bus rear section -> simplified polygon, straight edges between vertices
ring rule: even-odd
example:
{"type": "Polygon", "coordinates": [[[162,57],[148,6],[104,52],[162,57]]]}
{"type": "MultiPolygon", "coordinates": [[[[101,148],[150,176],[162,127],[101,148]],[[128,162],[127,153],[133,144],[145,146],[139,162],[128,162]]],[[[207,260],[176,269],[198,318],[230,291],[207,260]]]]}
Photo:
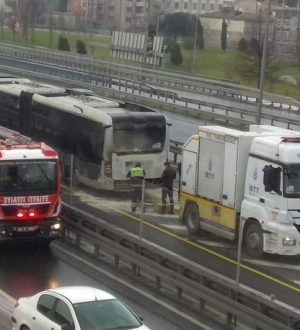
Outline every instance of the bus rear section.
{"type": "MultiPolygon", "coordinates": [[[[169,139],[167,118],[162,114],[157,112],[128,112],[121,114],[112,114],[112,139],[113,143],[111,159],[111,165],[112,169],[111,173],[114,183],[114,190],[121,190],[127,187],[129,182],[126,176],[130,168],[134,166],[136,162],[140,162],[146,173],[145,178],[147,183],[153,185],[160,183],[161,176],[164,162],[168,159],[168,153],[169,147],[168,143],[169,139]]],[[[106,167],[106,173],[109,173],[106,167]]]]}
{"type": "Polygon", "coordinates": [[[130,189],[130,181],[127,177],[128,170],[134,166],[136,162],[141,162],[146,174],[145,178],[148,186],[157,186],[160,182],[164,162],[168,159],[169,143],[169,137],[167,120],[164,115],[156,112],[141,113],[137,112],[124,112],[110,113],[111,123],[105,130],[97,129],[92,134],[92,127],[83,134],[89,134],[88,140],[93,142],[85,145],[84,152],[90,150],[89,155],[85,159],[76,157],[74,159],[74,167],[76,170],[76,177],[78,181],[97,189],[106,190],[125,191],[130,189]],[[87,145],[94,146],[88,149],[87,145]],[[96,144],[101,147],[96,148],[96,144]],[[91,161],[92,158],[96,160],[91,161]]]}
{"type": "Polygon", "coordinates": [[[40,241],[46,244],[59,237],[61,230],[60,214],[61,206],[60,179],[60,172],[58,158],[56,151],[44,144],[35,142],[30,139],[10,130],[0,127],[0,243],[8,242],[27,241],[40,241]]]}

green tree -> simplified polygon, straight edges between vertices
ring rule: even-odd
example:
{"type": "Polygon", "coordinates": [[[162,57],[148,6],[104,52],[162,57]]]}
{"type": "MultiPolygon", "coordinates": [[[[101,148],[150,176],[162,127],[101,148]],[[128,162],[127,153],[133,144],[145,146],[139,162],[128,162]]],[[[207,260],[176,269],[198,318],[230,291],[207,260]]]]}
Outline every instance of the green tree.
{"type": "Polygon", "coordinates": [[[176,13],[174,14],[168,14],[166,15],[164,20],[161,22],[160,27],[160,32],[167,36],[171,37],[176,41],[179,36],[184,37],[193,37],[194,35],[195,28],[194,21],[194,16],[190,14],[184,13],[176,13]]]}
{"type": "Polygon", "coordinates": [[[67,38],[63,36],[60,35],[58,41],[58,49],[61,50],[66,51],[70,51],[70,46],[67,38]]]}
{"type": "Polygon", "coordinates": [[[81,40],[77,40],[76,43],[76,52],[79,54],[87,54],[86,46],[85,45],[83,41],[81,40]]]}
{"type": "Polygon", "coordinates": [[[170,59],[173,64],[178,65],[182,63],[183,59],[180,47],[178,44],[174,44],[171,48],[170,53],[170,59]]]}
{"type": "Polygon", "coordinates": [[[203,50],[204,48],[204,32],[203,27],[199,19],[198,34],[197,44],[199,49],[203,50]]]}
{"type": "Polygon", "coordinates": [[[223,18],[222,24],[221,35],[221,48],[224,50],[226,50],[227,46],[227,24],[223,18]]]}
{"type": "Polygon", "coordinates": [[[199,49],[204,49],[204,42],[203,27],[201,23],[200,19],[194,16],[193,17],[193,21],[194,27],[196,24],[196,28],[193,29],[196,30],[196,47],[199,49]]]}

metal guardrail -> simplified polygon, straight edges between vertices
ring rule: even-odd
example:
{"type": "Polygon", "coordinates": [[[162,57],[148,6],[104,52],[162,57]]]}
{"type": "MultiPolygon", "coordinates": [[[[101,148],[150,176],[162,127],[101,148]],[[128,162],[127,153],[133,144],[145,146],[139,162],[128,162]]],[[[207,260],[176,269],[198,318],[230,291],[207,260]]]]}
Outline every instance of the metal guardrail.
{"type": "MultiPolygon", "coordinates": [[[[46,64],[52,64],[71,69],[80,70],[95,74],[100,74],[119,77],[123,79],[127,79],[155,85],[157,87],[169,88],[197,93],[209,94],[218,97],[233,99],[243,102],[253,104],[253,99],[258,102],[258,91],[232,84],[194,76],[187,76],[160,70],[119,63],[106,60],[106,61],[89,57],[88,56],[53,50],[40,48],[32,48],[8,44],[4,43],[0,43],[0,54],[35,62],[46,64]]],[[[275,95],[265,94],[263,99],[267,101],[266,106],[274,107],[277,103],[281,109],[284,103],[291,109],[291,107],[300,108],[300,102],[294,100],[288,97],[284,97],[275,95]]]]}
{"type": "Polygon", "coordinates": [[[300,329],[300,310],[279,301],[225,277],[159,246],[155,244],[114,226],[94,216],[76,208],[63,204],[62,215],[64,226],[63,239],[99,259],[103,262],[108,262],[113,269],[122,271],[121,267],[125,265],[127,271],[134,280],[142,283],[146,281],[148,286],[152,284],[153,290],[163,298],[178,307],[188,310],[194,314],[200,311],[205,314],[207,307],[211,307],[224,315],[228,324],[233,324],[237,321],[243,324],[251,325],[253,329],[275,330],[300,329]]]}
{"type": "MultiPolygon", "coordinates": [[[[50,82],[57,81],[61,84],[64,83],[70,86],[74,85],[92,90],[101,95],[121,101],[135,103],[154,108],[160,110],[178,113],[206,121],[218,121],[223,124],[228,125],[247,125],[256,123],[256,112],[241,108],[228,107],[223,105],[179,98],[170,95],[170,91],[165,92],[157,90],[154,94],[154,88],[146,84],[121,79],[108,76],[94,76],[90,74],[74,70],[68,70],[60,67],[48,66],[9,58],[1,56],[1,67],[6,70],[9,66],[10,70],[18,73],[16,74],[27,77],[30,75],[38,79],[45,79],[50,82]],[[113,83],[118,84],[113,88],[113,83]]],[[[288,110],[282,110],[279,112],[262,113],[262,120],[267,124],[283,126],[282,124],[291,129],[299,130],[300,124],[300,117],[294,111],[288,110]]]]}
{"type": "Polygon", "coordinates": [[[178,155],[179,157],[182,153],[182,148],[184,143],[182,142],[177,141],[170,139],[169,142],[169,150],[173,155],[173,163],[177,164],[179,160],[178,159],[178,155]]]}

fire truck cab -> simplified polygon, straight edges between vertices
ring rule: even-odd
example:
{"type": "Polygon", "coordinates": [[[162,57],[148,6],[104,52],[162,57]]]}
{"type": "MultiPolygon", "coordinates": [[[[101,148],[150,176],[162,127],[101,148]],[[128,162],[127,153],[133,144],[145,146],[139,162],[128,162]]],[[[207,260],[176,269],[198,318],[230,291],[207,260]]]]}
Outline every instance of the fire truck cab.
{"type": "Polygon", "coordinates": [[[23,241],[26,240],[33,241],[37,240],[47,244],[60,236],[61,226],[60,217],[61,203],[60,170],[58,155],[56,151],[45,144],[41,142],[36,142],[25,136],[6,128],[0,127],[0,243],[7,242],[23,241]]]}

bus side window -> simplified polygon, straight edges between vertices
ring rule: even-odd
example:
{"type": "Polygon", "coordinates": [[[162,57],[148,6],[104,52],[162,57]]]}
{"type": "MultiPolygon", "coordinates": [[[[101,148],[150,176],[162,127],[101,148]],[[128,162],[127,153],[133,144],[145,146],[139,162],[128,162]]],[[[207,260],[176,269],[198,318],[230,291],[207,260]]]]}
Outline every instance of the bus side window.
{"type": "Polygon", "coordinates": [[[13,129],[17,129],[19,128],[18,121],[18,116],[16,116],[16,114],[19,110],[19,101],[18,97],[11,95],[7,93],[0,93],[0,108],[1,114],[0,118],[1,122],[2,123],[6,126],[13,129]]]}
{"type": "Polygon", "coordinates": [[[32,108],[32,126],[34,137],[41,139],[43,138],[46,131],[46,127],[49,121],[48,114],[48,112],[43,105],[40,105],[34,102],[33,101],[32,108]]]}

